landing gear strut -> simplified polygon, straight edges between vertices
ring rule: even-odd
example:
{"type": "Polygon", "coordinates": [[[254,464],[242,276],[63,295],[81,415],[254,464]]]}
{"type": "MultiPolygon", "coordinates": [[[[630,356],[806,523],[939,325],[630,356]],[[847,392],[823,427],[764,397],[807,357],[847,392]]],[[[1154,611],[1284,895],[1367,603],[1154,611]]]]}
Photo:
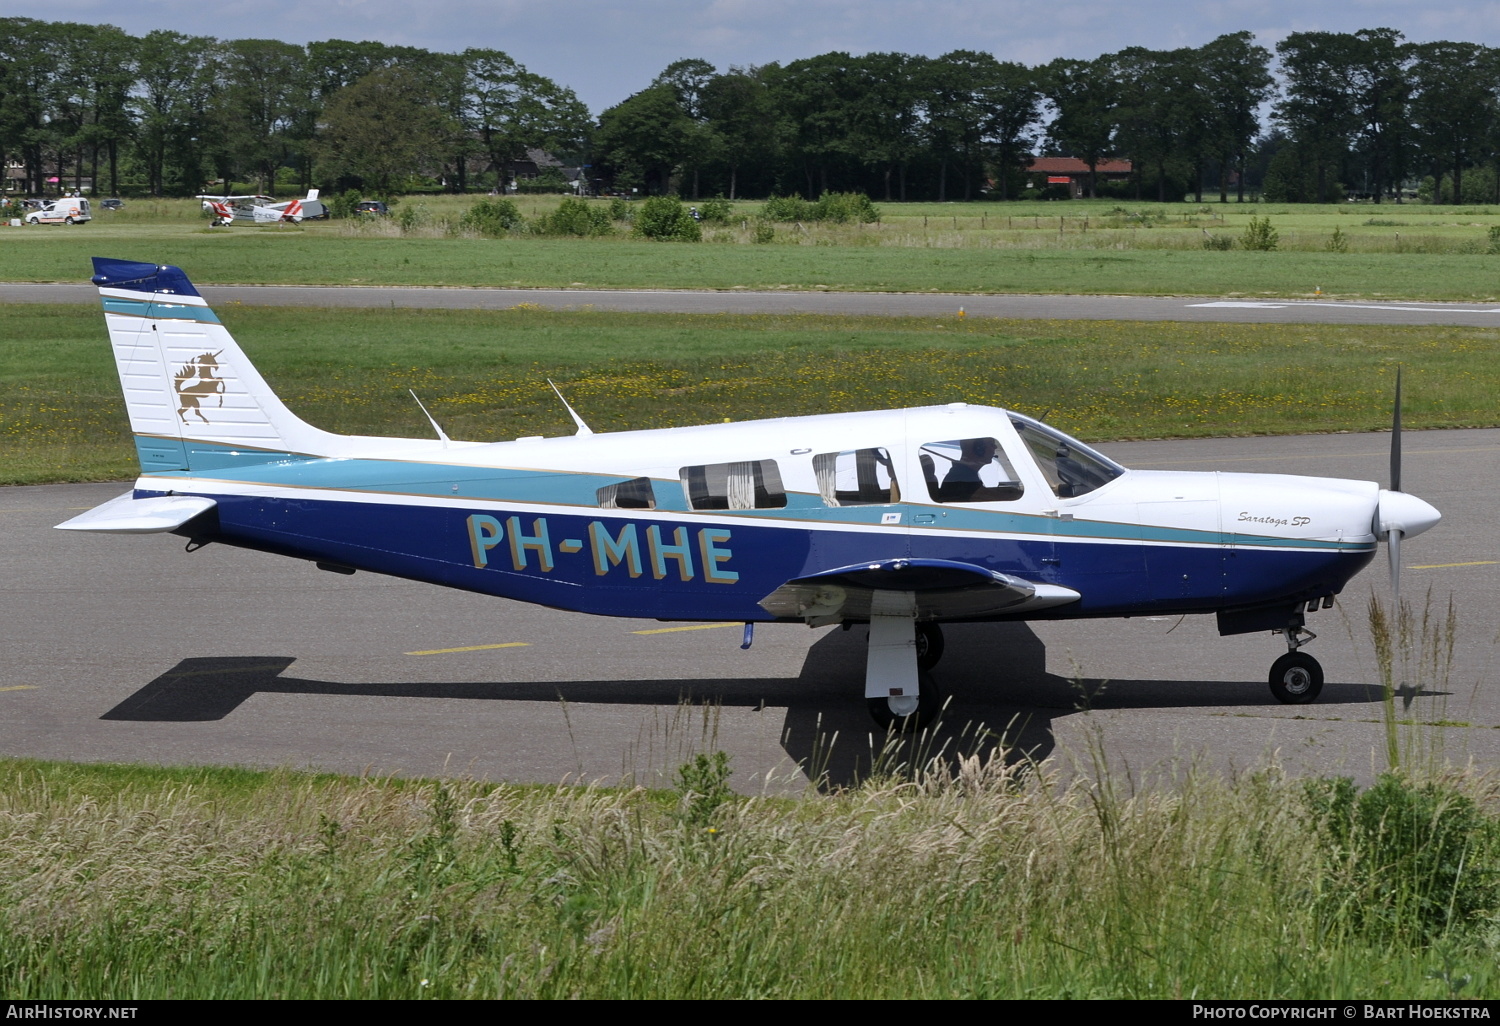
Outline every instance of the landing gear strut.
{"type": "Polygon", "coordinates": [[[904,731],[919,729],[928,725],[935,719],[941,705],[936,687],[927,669],[940,658],[943,646],[941,631],[936,624],[918,623],[915,618],[915,595],[909,592],[880,591],[872,603],[868,644],[865,694],[870,714],[882,729],[904,731]]]}
{"type": "Polygon", "coordinates": [[[1307,704],[1316,700],[1323,686],[1324,676],[1320,663],[1310,655],[1299,651],[1299,647],[1317,636],[1303,627],[1288,627],[1281,631],[1287,642],[1289,651],[1274,662],[1269,673],[1269,683],[1273,696],[1279,701],[1286,704],[1307,704]]]}

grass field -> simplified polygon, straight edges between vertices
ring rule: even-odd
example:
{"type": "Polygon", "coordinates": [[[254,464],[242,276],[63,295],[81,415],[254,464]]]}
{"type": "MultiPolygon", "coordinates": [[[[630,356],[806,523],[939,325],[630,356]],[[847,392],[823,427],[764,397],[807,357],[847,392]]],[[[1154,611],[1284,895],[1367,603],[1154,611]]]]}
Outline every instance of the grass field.
{"type": "MultiPolygon", "coordinates": [[[[1411,429],[1500,425],[1500,331],[1488,329],[1180,323],[1068,322],[747,315],[631,315],[519,308],[503,311],[281,309],[230,307],[219,313],[291,408],[319,427],[340,432],[424,436],[431,431],[406,389],[415,389],[452,437],[489,441],[573,430],[545,382],[553,377],[596,430],[618,430],[963,401],[1005,406],[1038,415],[1088,440],[1377,430],[1389,424],[1395,363],[1406,366],[1405,423],[1411,429]]],[[[121,479],[137,472],[119,388],[100,314],[90,308],[17,305],[3,311],[9,336],[0,365],[0,483],[121,479]]]]}
{"type": "MultiPolygon", "coordinates": [[[[1094,769],[1067,786],[1037,768],[966,759],[890,761],[858,787],[789,800],[733,796],[713,751],[679,769],[676,791],[506,786],[0,760],[0,990],[9,998],[848,998],[1053,997],[1402,999],[1499,996],[1500,793],[1481,776],[1388,776],[1363,794],[1338,781],[1289,781],[1272,767],[1226,779],[1185,766],[1162,782],[1112,780],[1097,732],[1094,769]]],[[[1394,365],[1405,366],[1408,427],[1496,425],[1500,331],[1486,329],[609,314],[521,307],[503,312],[224,308],[218,312],[295,412],[330,430],[423,436],[431,431],[405,390],[413,387],[454,437],[493,439],[573,430],[543,379],[551,375],[597,430],[966,400],[1020,408],[1091,439],[1379,429],[1389,422],[1394,365]]],[[[74,231],[0,230],[0,279],[34,258],[84,277],[89,252],[182,263],[200,280],[296,280],[299,273],[390,275],[486,273],[479,256],[576,268],[603,253],[610,285],[633,272],[675,285],[730,253],[794,275],[881,253],[880,273],[922,275],[996,258],[1072,275],[1101,254],[1133,259],[1142,278],[1233,257],[1286,273],[1294,260],[1368,262],[1402,281],[1500,268],[1500,257],[1471,253],[1255,253],[1051,247],[1048,228],[981,228],[953,247],[928,223],[930,246],[837,242],[836,233],[769,245],[447,239],[433,221],[409,237],[346,235],[338,224],[284,232],[204,233],[178,209],[74,231]],[[980,243],[989,231],[1018,233],[1014,248],[980,243]],[[187,257],[201,258],[223,278],[200,275],[187,257]]],[[[0,483],[125,478],[137,469],[101,317],[96,308],[8,306],[0,369],[0,483]]],[[[915,209],[873,231],[918,233],[915,209]]]]}
{"type": "Polygon", "coordinates": [[[676,792],[373,780],[231,770],[177,770],[1,761],[0,987],[9,999],[294,998],[1259,998],[1384,999],[1496,997],[1496,796],[1482,780],[1467,776],[1422,783],[1391,775],[1358,796],[1347,782],[1291,782],[1272,769],[1223,780],[1185,768],[1164,787],[1125,790],[1117,780],[1064,786],[1027,768],[969,759],[890,769],[856,788],[800,800],[735,797],[722,786],[731,767],[707,753],[680,769],[676,792]]]}
{"type": "MultiPolygon", "coordinates": [[[[1500,225],[1500,208],[1371,205],[1307,206],[1073,203],[881,204],[882,220],[874,225],[777,225],[773,244],[751,243],[759,203],[738,203],[729,226],[707,228],[703,244],[651,243],[630,238],[626,224],[613,237],[582,239],[518,234],[499,239],[467,238],[456,228],[459,217],[478,197],[408,197],[388,220],[312,222],[297,227],[208,229],[194,200],[137,201],[88,225],[0,229],[0,281],[74,281],[87,278],[92,254],[177,264],[202,283],[272,283],[474,285],[534,287],[768,289],[1274,296],[1326,296],[1405,299],[1496,300],[1500,292],[1500,249],[1489,230],[1500,225]],[[1281,236],[1277,252],[1204,250],[1206,239],[1238,240],[1252,216],[1267,217],[1281,236]],[[1329,251],[1338,228],[1345,252],[1329,251]]],[[[521,199],[522,210],[532,217],[558,202],[549,197],[521,199]]]]}

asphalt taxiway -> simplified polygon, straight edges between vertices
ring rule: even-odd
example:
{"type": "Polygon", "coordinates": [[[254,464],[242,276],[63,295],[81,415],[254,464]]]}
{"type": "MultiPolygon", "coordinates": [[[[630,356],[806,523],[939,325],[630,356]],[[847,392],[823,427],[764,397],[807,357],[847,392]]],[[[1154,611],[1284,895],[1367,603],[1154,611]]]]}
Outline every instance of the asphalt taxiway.
{"type": "MultiPolygon", "coordinates": [[[[833,291],[513,289],[376,286],[198,286],[210,305],[242,304],[276,306],[502,309],[525,303],[551,309],[589,308],[614,312],[776,314],[815,314],[952,317],[962,308],[967,316],[1003,318],[1214,322],[1500,326],[1500,303],[1461,303],[1232,298],[922,293],[866,293],[833,291]]],[[[0,283],[0,302],[97,303],[97,290],[86,282],[72,283],[0,283]]]]}
{"type": "MultiPolygon", "coordinates": [[[[678,763],[707,744],[729,751],[739,790],[799,790],[811,770],[839,783],[856,780],[879,741],[871,732],[862,697],[863,631],[763,625],[746,652],[738,628],[584,617],[362,573],[349,577],[317,571],[311,564],[212,545],[190,554],[175,536],[96,536],[53,531],[53,525],[124,490],[124,484],[0,488],[0,621],[6,658],[0,662],[0,754],[73,760],[265,766],[539,782],[635,779],[663,784],[678,763]]],[[[1266,688],[1265,672],[1285,645],[1266,634],[1218,638],[1211,616],[952,627],[937,677],[951,708],[928,748],[972,751],[981,725],[1065,769],[1095,743],[1140,780],[1195,760],[1239,770],[1276,759],[1292,773],[1347,773],[1366,779],[1385,765],[1382,708],[1365,610],[1369,594],[1389,595],[1384,550],[1332,608],[1308,619],[1329,682],[1314,706],[1279,706],[1266,688]]],[[[1420,606],[1457,610],[1457,641],[1451,672],[1430,678],[1400,718],[1449,726],[1399,728],[1415,756],[1494,764],[1500,757],[1500,692],[1493,683],[1500,596],[1500,542],[1495,529],[1500,430],[1408,432],[1403,485],[1444,512],[1442,524],[1404,546],[1404,594],[1420,606]]],[[[1114,444],[1102,448],[1129,467],[1273,472],[1383,480],[1389,435],[1326,435],[1114,444]]]]}

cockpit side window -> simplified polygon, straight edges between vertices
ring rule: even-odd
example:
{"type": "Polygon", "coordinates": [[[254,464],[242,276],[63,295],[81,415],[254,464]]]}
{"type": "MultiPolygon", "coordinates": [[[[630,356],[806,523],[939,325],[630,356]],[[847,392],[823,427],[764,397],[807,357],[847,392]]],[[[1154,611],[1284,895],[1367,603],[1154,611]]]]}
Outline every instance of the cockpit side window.
{"type": "Polygon", "coordinates": [[[680,468],[680,477],[689,508],[696,510],[729,510],[779,508],[786,507],[787,499],[776,462],[772,459],[686,467],[680,468]]]}
{"type": "Polygon", "coordinates": [[[919,460],[930,497],[936,502],[952,503],[1011,501],[1022,497],[1024,487],[998,441],[993,438],[972,438],[924,443],[919,450],[919,460]]]}
{"type": "Polygon", "coordinates": [[[611,509],[655,509],[656,505],[651,479],[642,477],[599,488],[596,493],[598,505],[602,508],[611,509]]]}
{"type": "Polygon", "coordinates": [[[1087,494],[1124,474],[1124,468],[1074,439],[1042,423],[1017,415],[1012,415],[1012,423],[1058,498],[1071,498],[1087,494]]]}
{"type": "Polygon", "coordinates": [[[900,501],[900,492],[889,451],[878,447],[814,455],[813,466],[820,493],[826,505],[836,507],[894,503],[900,501]]]}

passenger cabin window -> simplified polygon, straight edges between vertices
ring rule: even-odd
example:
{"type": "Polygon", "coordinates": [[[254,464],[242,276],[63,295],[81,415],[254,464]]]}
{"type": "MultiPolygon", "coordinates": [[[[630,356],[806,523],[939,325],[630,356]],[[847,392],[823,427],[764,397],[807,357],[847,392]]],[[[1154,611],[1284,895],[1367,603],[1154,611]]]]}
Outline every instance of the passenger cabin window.
{"type": "Polygon", "coordinates": [[[820,454],[813,457],[813,467],[821,496],[827,505],[835,507],[893,503],[900,501],[900,492],[894,473],[892,459],[885,448],[866,448],[841,452],[820,454]]]}
{"type": "Polygon", "coordinates": [[[600,488],[596,493],[598,505],[606,509],[656,509],[656,503],[650,478],[641,477],[600,488]]]}
{"type": "Polygon", "coordinates": [[[786,496],[776,463],[773,459],[687,467],[681,468],[680,473],[683,488],[690,510],[733,510],[779,508],[786,507],[786,496]]]}
{"type": "Polygon", "coordinates": [[[1017,415],[1012,415],[1012,422],[1056,495],[1061,498],[1077,497],[1088,493],[1113,480],[1125,472],[1124,468],[1072,438],[1042,423],[1017,415]]]}
{"type": "Polygon", "coordinates": [[[1011,501],[1022,497],[1023,486],[997,440],[993,438],[972,438],[925,443],[919,449],[919,460],[929,494],[934,501],[944,503],[1011,501]]]}

